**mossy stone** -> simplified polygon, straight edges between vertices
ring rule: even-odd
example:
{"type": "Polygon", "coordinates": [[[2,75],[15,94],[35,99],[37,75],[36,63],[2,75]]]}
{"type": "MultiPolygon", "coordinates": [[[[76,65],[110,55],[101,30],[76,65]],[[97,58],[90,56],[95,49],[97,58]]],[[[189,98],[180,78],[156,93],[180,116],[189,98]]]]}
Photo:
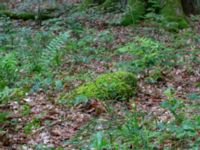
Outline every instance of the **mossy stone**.
{"type": "Polygon", "coordinates": [[[72,93],[65,95],[65,99],[73,99],[78,96],[85,96],[89,99],[93,99],[92,98],[101,100],[114,99],[119,100],[123,100],[127,99],[132,96],[136,93],[136,80],[135,76],[131,73],[127,72],[116,72],[114,73],[109,73],[102,75],[100,75],[97,79],[93,81],[80,86],[81,87],[76,88],[72,93]]]}

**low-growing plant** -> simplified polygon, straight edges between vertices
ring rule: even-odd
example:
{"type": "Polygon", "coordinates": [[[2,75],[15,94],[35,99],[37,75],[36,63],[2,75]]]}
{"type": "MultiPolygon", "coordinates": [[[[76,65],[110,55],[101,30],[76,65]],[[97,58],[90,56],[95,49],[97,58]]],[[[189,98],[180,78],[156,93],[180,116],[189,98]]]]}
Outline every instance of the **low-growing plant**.
{"type": "Polygon", "coordinates": [[[188,116],[185,110],[188,109],[184,103],[184,101],[176,98],[175,94],[176,92],[172,88],[168,88],[164,93],[168,99],[162,101],[161,106],[167,110],[171,113],[173,117],[169,120],[158,121],[155,115],[155,118],[147,118],[147,116],[141,112],[137,112],[135,108],[133,112],[126,112],[124,123],[118,124],[114,128],[107,130],[94,133],[91,137],[91,141],[90,147],[96,149],[128,149],[172,149],[182,148],[183,149],[197,149],[200,145],[199,133],[200,129],[200,119],[199,115],[195,116],[188,116]]]}
{"type": "Polygon", "coordinates": [[[5,123],[9,114],[8,112],[0,112],[0,124],[1,124],[5,123]]]}
{"type": "Polygon", "coordinates": [[[28,104],[24,104],[22,107],[22,115],[26,116],[30,114],[31,109],[29,105],[28,104]]]}
{"type": "Polygon", "coordinates": [[[58,36],[50,42],[47,46],[46,51],[45,49],[43,53],[42,56],[43,54],[43,59],[46,60],[44,65],[48,62],[46,62],[48,59],[49,63],[47,64],[51,65],[49,64],[54,64],[54,62],[57,66],[60,65],[61,61],[62,51],[60,49],[65,46],[64,44],[66,43],[70,36],[70,32],[63,32],[65,33],[60,33],[59,36],[58,36]]]}
{"type": "Polygon", "coordinates": [[[177,99],[175,96],[175,91],[172,91],[174,90],[170,88],[165,91],[165,95],[167,96],[167,100],[166,100],[161,103],[161,106],[169,110],[174,117],[176,119],[169,122],[165,122],[163,123],[161,129],[160,127],[160,132],[164,132],[167,137],[161,137],[162,140],[160,141],[165,142],[165,140],[170,140],[171,142],[171,148],[182,148],[186,149],[195,148],[199,147],[200,143],[198,142],[199,140],[198,136],[200,128],[200,127],[197,120],[198,120],[199,117],[195,116],[196,117],[192,116],[189,117],[186,112],[185,114],[186,109],[189,109],[183,104],[183,100],[177,99]]]}
{"type": "Polygon", "coordinates": [[[36,129],[36,128],[40,127],[40,122],[39,118],[33,118],[33,120],[25,125],[24,128],[24,133],[27,134],[31,133],[32,131],[32,129],[36,129]]]}
{"type": "Polygon", "coordinates": [[[172,113],[175,118],[177,123],[179,124],[184,120],[182,119],[186,117],[183,116],[183,114],[178,113],[177,110],[181,110],[184,106],[182,100],[176,99],[174,93],[175,95],[175,91],[172,91],[174,90],[170,88],[168,89],[163,93],[167,96],[167,100],[164,100],[161,104],[161,106],[167,109],[172,113]]]}
{"type": "Polygon", "coordinates": [[[156,41],[149,38],[137,37],[136,36],[135,42],[130,43],[118,49],[119,52],[122,53],[127,53],[131,55],[133,57],[132,60],[126,61],[119,63],[119,66],[124,68],[130,71],[139,73],[144,72],[148,70],[154,69],[157,67],[161,67],[161,66],[166,69],[169,68],[171,68],[176,62],[176,55],[174,55],[174,49],[168,48],[166,47],[162,44],[156,41]]]}
{"type": "Polygon", "coordinates": [[[101,148],[101,149],[105,148],[112,149],[150,149],[153,147],[153,143],[151,143],[152,139],[154,139],[156,135],[154,131],[152,131],[147,127],[149,126],[145,126],[146,121],[145,121],[143,113],[135,112],[133,113],[127,112],[124,122],[119,124],[113,129],[104,132],[100,132],[94,133],[94,134],[91,138],[91,148],[97,149],[101,148]]]}
{"type": "Polygon", "coordinates": [[[10,87],[13,85],[18,75],[17,76],[18,71],[17,62],[18,64],[15,53],[11,53],[9,54],[5,54],[7,55],[0,56],[0,73],[1,71],[0,78],[0,89],[1,89],[7,86],[10,87]]]}
{"type": "Polygon", "coordinates": [[[4,88],[4,89],[0,91],[0,103],[4,103],[8,101],[10,97],[11,93],[12,95],[13,89],[11,89],[7,87],[4,88]]]}
{"type": "Polygon", "coordinates": [[[92,136],[92,142],[90,146],[92,149],[99,150],[112,148],[108,145],[110,145],[109,140],[108,141],[103,132],[98,132],[92,136]]]}

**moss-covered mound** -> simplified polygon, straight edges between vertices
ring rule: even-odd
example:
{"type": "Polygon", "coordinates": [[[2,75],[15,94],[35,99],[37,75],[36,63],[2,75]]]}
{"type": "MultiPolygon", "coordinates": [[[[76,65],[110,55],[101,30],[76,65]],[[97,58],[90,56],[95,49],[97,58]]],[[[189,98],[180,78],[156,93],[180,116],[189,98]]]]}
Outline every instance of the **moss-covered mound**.
{"type": "Polygon", "coordinates": [[[64,99],[68,99],[72,100],[76,98],[78,96],[85,96],[90,99],[91,98],[93,98],[101,100],[113,99],[122,100],[126,99],[134,95],[136,91],[136,80],[135,76],[131,73],[125,72],[116,72],[114,73],[110,73],[99,76],[96,80],[85,84],[77,88],[72,92],[70,94],[66,94],[64,97],[64,99]]]}

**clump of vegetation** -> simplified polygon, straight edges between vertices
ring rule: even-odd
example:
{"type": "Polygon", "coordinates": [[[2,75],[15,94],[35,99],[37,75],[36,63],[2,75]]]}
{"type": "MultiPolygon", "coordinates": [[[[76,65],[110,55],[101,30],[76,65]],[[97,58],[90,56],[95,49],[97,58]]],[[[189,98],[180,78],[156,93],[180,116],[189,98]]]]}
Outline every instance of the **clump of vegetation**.
{"type": "Polygon", "coordinates": [[[8,86],[8,87],[12,85],[12,83],[16,80],[17,76],[18,69],[17,68],[17,62],[18,64],[16,57],[17,56],[13,53],[9,53],[11,54],[7,54],[4,56],[0,56],[0,73],[1,71],[0,78],[0,89],[2,89],[7,86],[8,86]]]}
{"type": "Polygon", "coordinates": [[[150,38],[140,37],[136,37],[134,42],[129,43],[126,45],[118,49],[119,52],[123,54],[123,53],[127,53],[133,57],[133,59],[128,61],[124,61],[118,64],[122,67],[132,72],[140,73],[141,72],[145,72],[145,70],[153,70],[158,67],[158,68],[161,66],[167,68],[165,69],[172,67],[174,63],[175,64],[177,57],[177,55],[172,55],[172,52],[173,54],[175,50],[174,49],[165,47],[165,45],[161,43],[150,38]]]}
{"type": "Polygon", "coordinates": [[[136,0],[130,0],[129,2],[128,0],[127,10],[124,17],[123,18],[121,22],[122,25],[128,25],[137,23],[140,18],[144,15],[145,11],[145,3],[144,1],[136,0]]]}
{"type": "Polygon", "coordinates": [[[168,0],[167,5],[166,3],[164,7],[161,11],[161,13],[163,16],[164,17],[162,21],[163,26],[172,31],[177,31],[179,29],[187,28],[189,26],[181,6],[181,1],[172,1],[168,0]]]}
{"type": "Polygon", "coordinates": [[[96,99],[105,100],[110,99],[127,100],[129,97],[134,96],[135,92],[136,94],[136,80],[135,76],[131,73],[125,72],[116,72],[114,73],[110,73],[102,75],[99,76],[96,80],[85,84],[75,89],[72,93],[68,94],[63,97],[65,99],[72,99],[78,96],[85,96],[90,99],[96,99]]]}
{"type": "Polygon", "coordinates": [[[183,50],[175,49],[177,48],[167,47],[166,45],[151,38],[141,37],[136,37],[134,41],[130,43],[127,43],[127,45],[120,47],[117,51],[121,54],[129,54],[132,58],[131,60],[127,60],[120,62],[116,63],[119,67],[134,73],[142,73],[146,75],[144,76],[149,76],[155,70],[159,70],[160,74],[159,77],[164,69],[166,73],[167,72],[174,68],[173,67],[177,66],[181,66],[185,65],[189,62],[193,62],[198,63],[198,61],[196,60],[192,60],[195,56],[198,50],[196,49],[192,49],[194,50],[190,53],[187,53],[193,57],[187,58],[183,50]],[[184,59],[186,60],[188,61],[184,61],[184,59]]]}

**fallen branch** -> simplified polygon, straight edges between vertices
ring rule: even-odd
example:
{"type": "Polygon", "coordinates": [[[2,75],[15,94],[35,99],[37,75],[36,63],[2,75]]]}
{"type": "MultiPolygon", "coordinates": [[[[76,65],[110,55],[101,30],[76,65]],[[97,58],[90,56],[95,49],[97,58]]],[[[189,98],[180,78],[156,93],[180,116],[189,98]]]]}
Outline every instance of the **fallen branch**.
{"type": "Polygon", "coordinates": [[[56,17],[55,16],[46,14],[42,14],[38,15],[37,13],[25,12],[20,13],[16,13],[6,10],[1,10],[0,13],[0,17],[7,16],[5,17],[10,17],[11,19],[15,19],[30,20],[37,20],[35,19],[42,20],[46,20],[52,18],[56,17]]]}

